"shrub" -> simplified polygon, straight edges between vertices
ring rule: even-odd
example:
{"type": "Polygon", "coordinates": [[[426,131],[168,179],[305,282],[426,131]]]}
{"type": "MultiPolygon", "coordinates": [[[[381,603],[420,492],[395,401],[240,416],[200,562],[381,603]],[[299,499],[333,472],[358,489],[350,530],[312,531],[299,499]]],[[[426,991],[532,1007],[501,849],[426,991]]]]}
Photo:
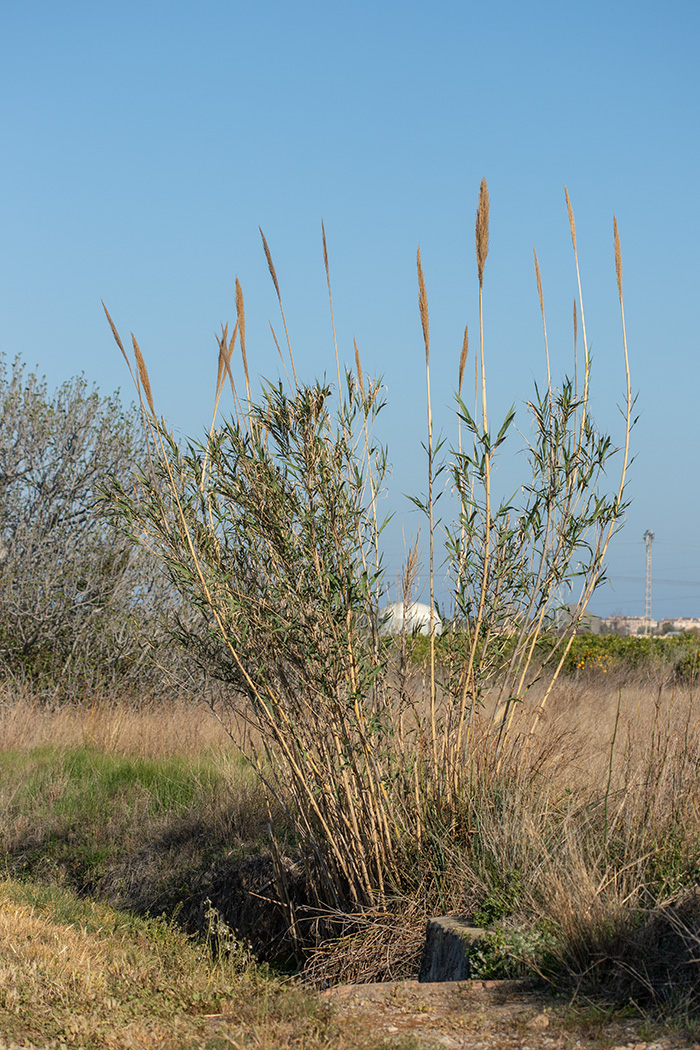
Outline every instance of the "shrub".
{"type": "Polygon", "coordinates": [[[117,396],[103,397],[81,377],[68,380],[52,393],[36,372],[29,372],[18,358],[10,369],[0,357],[0,671],[50,690],[74,691],[79,682],[85,689],[137,673],[142,666],[141,628],[152,619],[159,572],[153,559],[129,540],[112,522],[101,494],[107,477],[116,477],[129,488],[135,465],[141,461],[144,445],[136,410],[123,408],[117,396]]]}

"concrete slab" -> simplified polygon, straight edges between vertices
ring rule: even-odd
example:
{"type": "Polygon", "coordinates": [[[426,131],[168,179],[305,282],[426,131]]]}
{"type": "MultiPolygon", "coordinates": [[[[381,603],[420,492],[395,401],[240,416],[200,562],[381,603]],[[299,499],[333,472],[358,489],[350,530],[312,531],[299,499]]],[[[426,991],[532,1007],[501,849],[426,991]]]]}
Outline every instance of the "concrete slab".
{"type": "Polygon", "coordinates": [[[430,918],[427,925],[425,942],[418,979],[421,982],[463,981],[471,977],[469,957],[474,945],[484,936],[485,929],[470,926],[467,920],[452,916],[430,918]]]}

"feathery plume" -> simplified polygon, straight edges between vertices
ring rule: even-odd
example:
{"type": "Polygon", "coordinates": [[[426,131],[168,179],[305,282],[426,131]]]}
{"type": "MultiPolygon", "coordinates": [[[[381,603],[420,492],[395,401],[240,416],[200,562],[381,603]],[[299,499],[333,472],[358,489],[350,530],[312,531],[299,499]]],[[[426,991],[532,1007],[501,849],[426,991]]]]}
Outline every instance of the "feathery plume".
{"type": "Polygon", "coordinates": [[[143,357],[135,337],[132,332],[132,342],[136,358],[139,376],[146,396],[149,407],[153,416],[155,416],[155,412],[149,378],[143,357]]]}
{"type": "Polygon", "coordinates": [[[327,280],[328,293],[335,354],[338,384],[338,395],[340,398],[342,386],[339,363],[339,356],[337,338],[335,325],[329,266],[325,228],[324,223],[322,219],[322,235],[323,253],[325,269],[327,280]]]}
{"type": "Polygon", "coordinates": [[[236,289],[236,298],[237,324],[243,365],[246,385],[246,391],[248,400],[250,403],[251,391],[246,351],[245,338],[245,320],[244,301],[242,289],[238,277],[236,277],[235,285],[236,289]]]}
{"type": "Polygon", "coordinates": [[[543,326],[548,383],[548,390],[551,395],[551,373],[545,312],[542,285],[541,274],[536,250],[533,245],[534,264],[543,326]]]}
{"type": "Polygon", "coordinates": [[[468,325],[465,325],[463,343],[460,357],[459,368],[458,395],[461,396],[461,393],[465,369],[468,353],[468,325]]]}
{"type": "Polygon", "coordinates": [[[538,259],[535,248],[533,246],[534,263],[536,275],[537,286],[539,299],[543,321],[545,316],[542,285],[540,269],[538,259]]]}
{"type": "Polygon", "coordinates": [[[355,358],[357,374],[361,393],[364,400],[364,393],[363,374],[359,352],[356,340],[354,340],[355,358]]]}
{"type": "Polygon", "coordinates": [[[572,241],[574,251],[576,251],[576,236],[575,223],[573,211],[567,187],[565,185],[565,193],[572,241]]]}
{"type": "Polygon", "coordinates": [[[621,303],[623,298],[622,287],[622,265],[620,243],[619,235],[616,217],[614,215],[614,233],[615,259],[617,283],[619,296],[621,303]]]}
{"type": "Polygon", "coordinates": [[[483,284],[483,277],[485,264],[489,248],[489,210],[490,204],[486,178],[481,182],[477,209],[475,227],[476,249],[479,283],[480,289],[483,284]]]}
{"type": "Polygon", "coordinates": [[[424,339],[426,358],[426,364],[429,364],[429,327],[428,304],[423,273],[422,269],[420,247],[418,247],[417,254],[417,265],[419,288],[419,307],[424,339]]]}
{"type": "Polygon", "coordinates": [[[323,252],[324,262],[328,283],[330,283],[329,274],[329,263],[327,249],[327,243],[326,238],[324,221],[322,219],[322,236],[323,252]]]}
{"type": "Polygon", "coordinates": [[[222,335],[216,337],[219,348],[217,373],[216,388],[217,396],[224,380],[224,356],[228,341],[228,325],[227,323],[222,326],[222,335]]]}
{"type": "Polygon", "coordinates": [[[281,298],[279,286],[275,269],[268,244],[267,243],[266,238],[260,226],[259,230],[262,240],[265,254],[269,269],[278,298],[279,300],[281,298]]]}
{"type": "Polygon", "coordinates": [[[577,310],[576,301],[574,298],[573,303],[573,320],[574,342],[574,351],[576,354],[577,344],[577,310]]]}
{"type": "Polygon", "coordinates": [[[116,342],[122,354],[133,377],[133,372],[127,355],[117,330],[106,306],[102,300],[101,303],[116,342]]]}

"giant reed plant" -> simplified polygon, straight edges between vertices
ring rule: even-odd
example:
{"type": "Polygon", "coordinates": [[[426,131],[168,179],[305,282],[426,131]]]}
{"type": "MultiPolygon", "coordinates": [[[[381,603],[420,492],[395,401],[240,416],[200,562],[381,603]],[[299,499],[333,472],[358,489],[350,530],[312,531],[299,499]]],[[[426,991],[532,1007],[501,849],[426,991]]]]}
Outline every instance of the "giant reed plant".
{"type": "Polygon", "coordinates": [[[480,348],[475,360],[475,393],[473,413],[461,398],[467,339],[459,366],[458,411],[458,445],[449,464],[459,507],[456,525],[448,530],[447,545],[455,605],[455,639],[449,688],[453,703],[444,724],[443,752],[446,764],[455,763],[450,791],[459,789],[459,769],[476,710],[488,692],[494,700],[499,754],[514,725],[517,711],[526,711],[515,750],[532,736],[595,589],[603,580],[606,549],[623,513],[633,408],[623,306],[621,253],[616,219],[614,223],[615,264],[621,313],[626,386],[623,447],[618,458],[618,481],[610,493],[607,473],[619,449],[596,427],[590,412],[591,359],[586,336],[573,209],[566,193],[579,296],[574,302],[574,379],[566,377],[559,387],[553,387],[541,275],[536,251],[534,265],[544,333],[547,379],[544,389],[537,386],[527,406],[530,422],[527,450],[529,476],[514,497],[495,503],[492,485],[493,465],[511,433],[516,411],[510,409],[496,432],[488,427],[482,286],[488,250],[488,192],[484,181],[481,187],[475,227],[479,293],[480,348]],[[551,629],[563,610],[564,624],[553,646],[537,646],[545,630],[551,629]],[[580,313],[584,345],[582,384],[577,374],[577,318],[580,313]],[[546,675],[546,687],[532,710],[524,704],[530,689],[546,675]]]}
{"type": "MultiPolygon", "coordinates": [[[[458,401],[458,444],[449,464],[459,501],[459,518],[447,536],[453,574],[456,623],[447,676],[440,683],[433,622],[431,626],[429,692],[406,688],[391,647],[378,637],[378,602],[384,588],[378,498],[386,484],[387,452],[373,439],[373,425],[382,405],[381,385],[364,377],[356,347],[356,373],[348,371],[334,393],[327,384],[300,384],[291,350],[277,275],[265,237],[262,242],[280,306],[293,382],[268,384],[255,400],[248,372],[243,294],[237,281],[237,320],[231,337],[222,330],[212,424],[206,439],[181,446],[155,409],[145,364],[135,339],[133,377],[139,391],[150,452],[149,469],[141,473],[137,497],[115,487],[114,500],[136,537],[161,554],[172,580],[199,615],[180,628],[180,639],[206,669],[229,684],[227,712],[218,712],[224,723],[232,713],[248,727],[231,735],[274,795],[288,808],[306,855],[318,900],[337,909],[367,907],[439,875],[442,837],[469,826],[473,776],[496,775],[508,741],[510,750],[523,738],[511,732],[513,713],[541,669],[534,656],[558,589],[579,572],[583,583],[567,637],[572,637],[588,600],[601,577],[606,546],[622,511],[632,405],[628,378],[625,443],[620,478],[610,496],[600,482],[614,448],[594,426],[589,411],[590,357],[586,348],[581,393],[571,380],[554,390],[548,363],[546,388],[529,405],[534,425],[524,503],[495,505],[491,482],[494,458],[508,435],[512,413],[495,435],[489,428],[486,394],[483,288],[488,245],[488,192],[483,182],[476,223],[480,345],[475,365],[475,412],[458,401]],[[496,734],[477,757],[473,720],[486,692],[496,689],[503,702],[496,734]],[[245,373],[245,395],[238,393],[230,362],[238,339],[245,373]],[[228,377],[234,406],[233,415],[219,423],[218,408],[228,377]]],[[[445,465],[436,464],[432,433],[428,304],[419,255],[419,304],[425,342],[428,391],[428,494],[424,503],[430,525],[431,598],[434,578],[435,483],[445,465]]],[[[468,346],[466,331],[459,362],[460,396],[468,346]]],[[[564,638],[554,659],[554,674],[561,667],[568,643],[564,638]]],[[[622,302],[619,244],[615,227],[618,285],[622,302]]],[[[325,230],[322,246],[331,296],[325,230]]],[[[129,358],[110,318],[113,333],[130,367],[129,358]]]]}

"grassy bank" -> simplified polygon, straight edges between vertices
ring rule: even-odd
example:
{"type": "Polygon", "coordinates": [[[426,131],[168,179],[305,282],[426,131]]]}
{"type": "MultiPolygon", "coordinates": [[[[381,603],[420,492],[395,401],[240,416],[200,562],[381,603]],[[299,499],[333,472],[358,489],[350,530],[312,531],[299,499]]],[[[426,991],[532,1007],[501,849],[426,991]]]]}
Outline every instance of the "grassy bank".
{"type": "Polygon", "coordinates": [[[259,782],[240,757],[223,746],[225,737],[207,709],[170,704],[154,709],[123,703],[49,707],[27,698],[5,703],[0,712],[3,745],[0,752],[0,849],[6,871],[16,878],[29,878],[70,888],[84,896],[93,896],[144,915],[177,915],[181,927],[194,934],[202,928],[202,902],[209,898],[223,903],[229,920],[248,930],[258,951],[270,953],[270,945],[283,937],[284,925],[280,911],[249,894],[269,885],[274,873],[268,834],[270,815],[280,823],[282,815],[268,809],[259,782]]]}
{"type": "Polygon", "coordinates": [[[407,1046],[402,1041],[380,1040],[355,1020],[351,1031],[340,1026],[314,997],[282,982],[248,962],[243,951],[220,955],[214,964],[206,944],[197,945],[166,921],[144,920],[91,901],[82,900],[66,889],[21,883],[6,879],[0,882],[0,1033],[5,1045],[28,1047],[65,1046],[80,1050],[146,1050],[156,1046],[170,1050],[219,1050],[233,1046],[255,1046],[264,1050],[304,1047],[310,1050],[407,1046]]]}
{"type": "MultiPolygon", "coordinates": [[[[539,972],[558,990],[575,990],[616,1003],[637,1002],[649,1009],[693,1014],[698,1006],[697,938],[700,933],[700,906],[695,889],[700,871],[700,751],[693,689],[667,682],[652,690],[647,678],[628,675],[616,685],[608,674],[563,678],[527,747],[517,744],[516,763],[505,753],[501,768],[489,756],[488,709],[476,726],[470,791],[463,799],[458,823],[446,828],[438,812],[419,849],[405,895],[357,913],[322,917],[306,909],[305,881],[289,828],[289,856],[274,856],[268,834],[269,814],[260,783],[225,744],[226,738],[207,709],[122,704],[48,708],[27,698],[3,703],[0,771],[1,851],[9,875],[59,887],[147,916],[172,915],[186,931],[202,935],[205,901],[212,901],[226,922],[270,959],[290,953],[288,910],[277,905],[281,862],[305,947],[306,975],[318,982],[414,976],[428,914],[459,912],[493,929],[478,962],[483,977],[539,972]]],[[[282,810],[271,814],[282,825],[282,810]]]]}

